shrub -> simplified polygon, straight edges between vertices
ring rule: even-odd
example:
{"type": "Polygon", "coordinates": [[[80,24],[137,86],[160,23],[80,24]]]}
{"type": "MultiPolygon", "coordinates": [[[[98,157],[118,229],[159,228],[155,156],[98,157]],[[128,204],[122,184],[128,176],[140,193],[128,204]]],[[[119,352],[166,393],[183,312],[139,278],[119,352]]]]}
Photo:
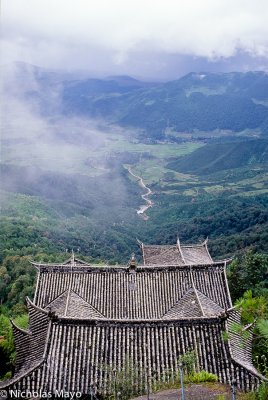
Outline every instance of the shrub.
{"type": "Polygon", "coordinates": [[[180,356],[178,360],[178,363],[181,363],[183,367],[183,370],[185,374],[190,374],[194,372],[196,364],[196,355],[194,351],[192,350],[193,351],[188,351],[183,355],[180,356]]]}
{"type": "Polygon", "coordinates": [[[206,371],[203,371],[202,369],[202,371],[189,374],[188,377],[186,374],[185,381],[187,383],[193,383],[210,382],[216,382],[218,381],[218,377],[215,375],[206,371]]]}
{"type": "Polygon", "coordinates": [[[259,388],[257,392],[257,394],[256,399],[259,400],[267,400],[268,398],[268,383],[266,382],[264,383],[262,383],[259,388]]]}

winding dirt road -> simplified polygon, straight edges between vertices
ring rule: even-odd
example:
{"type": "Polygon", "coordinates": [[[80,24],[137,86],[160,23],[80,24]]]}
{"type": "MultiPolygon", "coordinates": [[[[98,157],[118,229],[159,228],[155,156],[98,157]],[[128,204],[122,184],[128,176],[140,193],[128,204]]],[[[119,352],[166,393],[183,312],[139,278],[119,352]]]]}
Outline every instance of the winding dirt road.
{"type": "Polygon", "coordinates": [[[146,186],[142,178],[132,172],[130,167],[127,168],[129,173],[138,180],[138,184],[144,189],[146,190],[146,193],[142,195],[141,194],[142,199],[147,203],[145,205],[141,205],[139,209],[137,210],[137,214],[141,216],[144,220],[148,220],[149,217],[146,215],[146,211],[151,207],[153,206],[153,204],[152,200],[150,200],[149,196],[153,194],[153,193],[150,188],[146,186]]]}

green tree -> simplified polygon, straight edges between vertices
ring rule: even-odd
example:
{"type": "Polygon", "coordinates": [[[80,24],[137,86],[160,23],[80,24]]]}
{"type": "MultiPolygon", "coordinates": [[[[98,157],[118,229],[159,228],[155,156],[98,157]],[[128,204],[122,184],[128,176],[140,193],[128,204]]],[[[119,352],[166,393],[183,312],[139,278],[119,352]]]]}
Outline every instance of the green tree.
{"type": "Polygon", "coordinates": [[[261,371],[260,372],[268,376],[268,296],[253,297],[253,294],[251,290],[247,290],[241,298],[236,301],[236,305],[241,313],[241,332],[243,332],[243,328],[249,324],[252,324],[253,334],[252,351],[253,349],[253,359],[257,368],[261,371]]]}
{"type": "Polygon", "coordinates": [[[10,322],[8,318],[2,314],[0,316],[0,357],[1,361],[0,366],[0,377],[5,376],[5,374],[12,368],[13,360],[14,362],[15,349],[13,339],[12,328],[10,322]]]}
{"type": "MultiPolygon", "coordinates": [[[[8,317],[3,314],[4,310],[5,309],[1,309],[0,320],[0,357],[1,361],[0,366],[0,379],[4,377],[8,377],[8,376],[13,368],[15,361],[15,347],[11,323],[8,317]]],[[[14,323],[21,328],[26,329],[28,328],[28,323],[29,319],[27,314],[22,314],[14,319],[14,323]]]]}
{"type": "Polygon", "coordinates": [[[241,297],[246,290],[252,290],[253,296],[259,296],[266,293],[268,294],[268,256],[263,254],[255,253],[249,250],[248,252],[234,260],[229,267],[228,276],[229,285],[231,294],[233,299],[237,299],[241,297]]]}

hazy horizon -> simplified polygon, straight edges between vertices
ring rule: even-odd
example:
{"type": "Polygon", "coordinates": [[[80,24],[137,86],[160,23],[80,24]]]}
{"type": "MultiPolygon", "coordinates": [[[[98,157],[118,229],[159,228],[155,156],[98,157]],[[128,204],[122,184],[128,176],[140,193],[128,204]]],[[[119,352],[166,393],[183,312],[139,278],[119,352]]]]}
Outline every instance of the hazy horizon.
{"type": "Polygon", "coordinates": [[[102,0],[98,1],[46,0],[35,1],[3,0],[1,4],[1,44],[2,64],[18,61],[24,62],[51,70],[78,71],[85,72],[93,77],[103,77],[118,75],[127,75],[138,79],[163,81],[176,79],[190,72],[220,72],[268,70],[268,2],[261,0],[256,3],[239,0],[234,3],[229,0],[219,1],[206,0],[202,2],[195,0],[177,2],[172,0],[166,1],[160,0],[154,1],[148,0],[144,3],[140,0],[125,2],[121,0],[102,0]]]}

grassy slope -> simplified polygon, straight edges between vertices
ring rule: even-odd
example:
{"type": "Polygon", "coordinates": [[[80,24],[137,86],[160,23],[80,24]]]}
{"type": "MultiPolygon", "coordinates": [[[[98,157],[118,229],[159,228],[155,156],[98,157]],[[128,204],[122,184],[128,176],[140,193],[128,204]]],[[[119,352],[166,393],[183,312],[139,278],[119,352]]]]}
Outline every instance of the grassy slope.
{"type": "Polygon", "coordinates": [[[220,171],[259,164],[268,163],[268,140],[255,140],[221,143],[210,144],[189,155],[179,159],[175,159],[168,164],[169,168],[180,172],[193,173],[201,176],[201,175],[213,173],[220,171]]]}
{"type": "Polygon", "coordinates": [[[267,251],[267,230],[268,226],[267,199],[268,186],[267,182],[268,168],[267,163],[261,163],[260,150],[264,153],[263,143],[254,141],[255,147],[251,142],[239,144],[239,148],[251,149],[251,153],[237,160],[236,168],[231,168],[234,164],[229,165],[229,151],[222,160],[222,170],[205,175],[179,172],[179,168],[175,171],[169,167],[189,159],[187,165],[193,169],[199,171],[195,164],[202,163],[206,165],[208,158],[208,153],[211,158],[209,164],[218,158],[218,153],[222,154],[221,147],[226,148],[226,144],[208,145],[200,148],[190,154],[172,161],[163,159],[156,163],[152,160],[141,160],[133,169],[136,173],[141,175],[154,192],[152,199],[155,205],[148,213],[150,217],[143,235],[152,242],[167,243],[175,240],[177,234],[185,241],[197,241],[209,235],[210,241],[210,247],[214,256],[232,255],[244,248],[252,246],[261,251],[267,251]],[[215,148],[218,150],[212,154],[211,148],[215,148]],[[255,155],[257,147],[259,154],[255,155]],[[205,157],[198,157],[201,153],[205,157]],[[227,163],[228,168],[224,169],[227,163]]]}

